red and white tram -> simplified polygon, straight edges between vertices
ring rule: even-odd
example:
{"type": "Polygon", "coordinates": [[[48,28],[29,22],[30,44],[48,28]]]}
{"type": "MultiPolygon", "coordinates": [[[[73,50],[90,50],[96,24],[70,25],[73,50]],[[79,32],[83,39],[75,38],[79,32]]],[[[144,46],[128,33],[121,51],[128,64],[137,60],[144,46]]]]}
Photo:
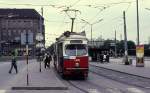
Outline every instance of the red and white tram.
{"type": "Polygon", "coordinates": [[[53,47],[54,47],[54,65],[57,71],[64,77],[74,76],[86,78],[88,77],[88,71],[89,67],[88,60],[88,47],[87,45],[88,41],[84,33],[80,32],[82,33],[71,32],[67,31],[68,32],[63,33],[60,37],[56,39],[56,42],[53,47]]]}

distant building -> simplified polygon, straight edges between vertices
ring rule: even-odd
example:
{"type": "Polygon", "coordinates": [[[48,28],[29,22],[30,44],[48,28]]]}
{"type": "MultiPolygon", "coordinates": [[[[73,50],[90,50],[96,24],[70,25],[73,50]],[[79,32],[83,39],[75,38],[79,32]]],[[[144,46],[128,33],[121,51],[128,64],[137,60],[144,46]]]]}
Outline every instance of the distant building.
{"type": "Polygon", "coordinates": [[[10,55],[12,50],[17,49],[19,54],[18,55],[22,56],[24,54],[25,50],[25,45],[21,44],[22,39],[21,37],[27,32],[30,38],[29,53],[31,55],[35,55],[36,48],[36,44],[37,42],[35,38],[36,38],[36,34],[39,32],[43,33],[44,39],[42,42],[44,45],[45,43],[45,34],[44,19],[36,10],[32,9],[0,9],[0,54],[3,55],[10,55]],[[41,31],[40,31],[40,27],[41,27],[41,31]]]}

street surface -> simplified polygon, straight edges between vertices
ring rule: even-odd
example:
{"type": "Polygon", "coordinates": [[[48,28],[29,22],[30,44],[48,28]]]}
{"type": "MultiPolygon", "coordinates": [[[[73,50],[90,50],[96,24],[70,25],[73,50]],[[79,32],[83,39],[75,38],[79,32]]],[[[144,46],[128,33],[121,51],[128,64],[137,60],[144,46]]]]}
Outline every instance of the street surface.
{"type": "MultiPolygon", "coordinates": [[[[16,75],[14,69],[12,74],[9,74],[8,72],[10,68],[10,62],[1,62],[0,65],[0,93],[150,93],[150,79],[141,78],[128,75],[121,73],[119,73],[112,71],[105,70],[101,68],[92,66],[90,65],[89,73],[89,77],[86,80],[71,78],[65,80],[60,77],[56,72],[52,65],[50,69],[44,69],[43,63],[42,66],[42,72],[39,72],[39,63],[34,60],[29,60],[29,78],[30,76],[29,82],[29,86],[26,85],[26,61],[24,60],[22,61],[18,61],[18,65],[19,73],[17,74],[16,75]],[[12,90],[12,87],[17,87],[18,89],[12,90]],[[19,89],[21,86],[24,89],[19,89]],[[32,89],[28,90],[30,89],[28,88],[34,88],[32,89]]],[[[112,64],[120,65],[122,63],[118,63],[122,61],[115,62],[113,61],[119,60],[121,59],[111,59],[112,62],[102,64],[98,62],[96,63],[95,61],[95,64],[99,64],[103,65],[112,64]]]]}

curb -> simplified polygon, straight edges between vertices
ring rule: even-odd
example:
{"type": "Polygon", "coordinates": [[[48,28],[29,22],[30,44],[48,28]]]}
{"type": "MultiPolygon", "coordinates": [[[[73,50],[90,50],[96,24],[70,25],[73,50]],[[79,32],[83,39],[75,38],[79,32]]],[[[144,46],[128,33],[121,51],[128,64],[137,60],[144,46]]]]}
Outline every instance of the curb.
{"type": "Polygon", "coordinates": [[[68,87],[11,87],[11,90],[68,90],[68,87]]]}
{"type": "Polygon", "coordinates": [[[92,66],[93,66],[105,69],[117,72],[126,74],[139,77],[143,78],[150,79],[150,77],[141,76],[136,74],[133,74],[125,72],[112,69],[104,67],[94,65],[90,64],[92,66]]]}

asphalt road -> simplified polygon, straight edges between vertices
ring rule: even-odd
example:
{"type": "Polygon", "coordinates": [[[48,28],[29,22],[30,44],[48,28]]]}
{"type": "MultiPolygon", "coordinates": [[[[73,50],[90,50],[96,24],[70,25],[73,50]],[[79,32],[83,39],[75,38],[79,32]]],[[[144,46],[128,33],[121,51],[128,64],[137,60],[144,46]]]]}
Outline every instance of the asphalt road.
{"type": "MultiPolygon", "coordinates": [[[[71,79],[71,78],[67,80],[62,79],[55,71],[54,68],[50,68],[52,69],[50,70],[54,69],[53,70],[56,74],[56,76],[70,89],[65,93],[150,93],[150,89],[147,89],[139,87],[125,83],[102,76],[92,72],[89,72],[89,78],[88,76],[87,80],[77,79],[71,79]]],[[[6,93],[2,90],[4,90],[9,86],[7,85],[9,81],[13,80],[13,77],[14,79],[16,75],[15,73],[9,74],[8,72],[10,68],[10,62],[6,62],[4,63],[0,63],[0,93],[6,93]]],[[[57,93],[57,92],[58,91],[54,91],[44,90],[42,91],[36,90],[34,91],[21,91],[9,92],[12,93],[23,93],[21,92],[28,93],[57,93]]],[[[24,67],[25,67],[26,63],[25,61],[19,61],[18,64],[18,68],[20,72],[24,67]]],[[[101,73],[95,68],[90,68],[90,70],[93,70],[97,72],[97,73],[101,73]]],[[[112,75],[115,75],[115,73],[111,72],[112,75]]],[[[58,92],[58,93],[60,93],[60,91],[58,92]]],[[[143,84],[142,82],[141,84],[143,84]]]]}
{"type": "Polygon", "coordinates": [[[115,72],[111,71],[107,71],[107,73],[103,72],[100,71],[93,67],[90,67],[90,71],[91,69],[92,71],[91,73],[91,71],[89,72],[89,76],[87,80],[74,79],[74,77],[72,80],[72,78],[68,80],[62,80],[70,89],[71,92],[69,93],[150,93],[150,89],[144,87],[148,87],[150,83],[150,79],[149,81],[148,79],[146,83],[146,79],[138,78],[130,76],[128,76],[124,75],[125,76],[124,80],[120,77],[123,77],[123,75],[115,72]],[[96,73],[101,73],[104,74],[106,74],[104,75],[97,74],[96,73]],[[95,73],[94,74],[93,72],[94,71],[97,72],[95,73]],[[108,75],[108,77],[106,76],[105,75],[107,75],[108,75]]]}

